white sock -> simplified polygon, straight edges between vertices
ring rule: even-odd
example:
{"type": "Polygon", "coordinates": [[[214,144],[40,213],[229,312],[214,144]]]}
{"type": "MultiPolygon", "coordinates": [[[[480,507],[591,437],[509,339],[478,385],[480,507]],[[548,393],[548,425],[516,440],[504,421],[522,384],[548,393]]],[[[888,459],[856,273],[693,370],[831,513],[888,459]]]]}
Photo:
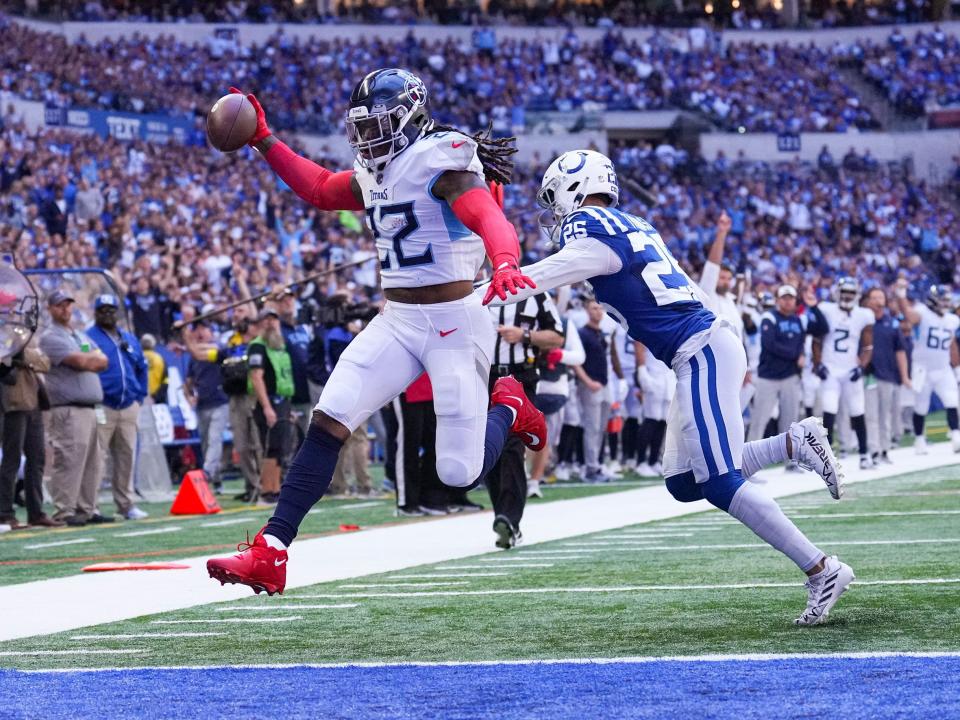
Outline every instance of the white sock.
{"type": "Polygon", "coordinates": [[[728,513],[740,521],[771,546],[785,554],[805,572],[814,566],[824,557],[824,553],[809,541],[806,537],[785,515],[777,503],[753,483],[744,483],[736,492],[731,502],[728,513]]]}
{"type": "Polygon", "coordinates": [[[743,447],[741,472],[743,477],[747,479],[763,468],[790,460],[787,450],[787,436],[785,432],[781,434],[765,439],[745,443],[743,447]]]}
{"type": "Polygon", "coordinates": [[[287,546],[280,540],[276,537],[272,535],[265,532],[263,536],[266,543],[269,547],[279,550],[286,550],[287,546]]]}

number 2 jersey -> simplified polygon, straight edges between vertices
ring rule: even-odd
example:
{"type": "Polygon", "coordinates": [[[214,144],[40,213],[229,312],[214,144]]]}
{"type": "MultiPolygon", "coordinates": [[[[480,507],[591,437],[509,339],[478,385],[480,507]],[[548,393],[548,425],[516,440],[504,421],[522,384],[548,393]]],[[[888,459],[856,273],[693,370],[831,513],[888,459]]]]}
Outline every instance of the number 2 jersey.
{"type": "Polygon", "coordinates": [[[679,267],[655,229],[647,221],[616,209],[588,206],[579,209],[566,217],[559,231],[561,247],[582,237],[600,241],[617,255],[623,265],[618,272],[590,277],[589,281],[597,298],[627,331],[630,337],[643,343],[655,357],[670,367],[679,349],[687,340],[711,327],[717,319],[703,304],[704,294],[679,267]]]}
{"type": "Polygon", "coordinates": [[[428,286],[463,280],[474,281],[485,259],[485,251],[481,238],[469,230],[454,214],[447,202],[433,194],[433,186],[445,171],[465,171],[475,173],[483,180],[483,168],[477,154],[477,144],[472,138],[456,132],[440,132],[422,137],[393,159],[380,175],[356,164],[355,177],[361,189],[368,225],[373,233],[380,261],[382,286],[388,288],[428,286]]]}
{"type": "Polygon", "coordinates": [[[920,321],[914,330],[916,334],[912,356],[913,364],[922,366],[929,371],[950,369],[950,347],[960,325],[960,317],[952,313],[938,314],[925,305],[918,303],[912,308],[920,315],[920,321]]]}
{"type": "Polygon", "coordinates": [[[822,347],[821,362],[834,374],[838,375],[853,370],[859,363],[859,355],[861,334],[865,328],[874,324],[875,317],[873,312],[863,307],[855,307],[848,311],[841,309],[836,302],[823,302],[818,307],[829,328],[828,332],[822,337],[822,347]]]}

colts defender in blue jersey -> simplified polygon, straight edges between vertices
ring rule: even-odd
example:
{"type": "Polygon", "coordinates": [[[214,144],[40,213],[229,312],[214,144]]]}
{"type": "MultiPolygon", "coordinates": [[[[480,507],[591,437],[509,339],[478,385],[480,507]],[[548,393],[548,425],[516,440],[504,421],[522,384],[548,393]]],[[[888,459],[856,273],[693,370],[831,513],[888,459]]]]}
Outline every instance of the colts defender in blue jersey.
{"type": "Polygon", "coordinates": [[[704,499],[741,521],[765,541],[788,556],[807,574],[808,604],[796,624],[809,625],[823,622],[837,599],[855,577],[850,567],[815,547],[770,498],[754,484],[743,480],[761,467],[791,457],[804,467],[819,473],[829,485],[839,483],[838,469],[819,421],[812,418],[795,424],[787,434],[745,445],[739,393],[747,366],[744,348],[728,324],[705,308],[703,291],[680,268],[654,227],[643,219],[616,209],[620,193],[612,161],[594,151],[571,151],[554,160],[544,176],[537,199],[554,225],[552,233],[560,248],[556,254],[522,270],[536,282],[536,290],[509,297],[505,302],[515,302],[532,293],[587,280],[597,298],[630,335],[676,372],[678,385],[669,416],[663,467],[667,488],[681,503],[704,499]]]}

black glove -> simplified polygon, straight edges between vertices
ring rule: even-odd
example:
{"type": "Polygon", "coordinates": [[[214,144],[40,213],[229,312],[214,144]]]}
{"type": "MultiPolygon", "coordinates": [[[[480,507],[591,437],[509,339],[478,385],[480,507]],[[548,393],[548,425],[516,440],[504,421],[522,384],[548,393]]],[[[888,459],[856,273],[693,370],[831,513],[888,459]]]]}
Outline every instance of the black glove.
{"type": "Polygon", "coordinates": [[[857,366],[850,372],[849,377],[850,381],[856,381],[863,377],[864,372],[862,366],[857,366]]]}
{"type": "Polygon", "coordinates": [[[813,371],[814,374],[823,380],[827,378],[829,374],[827,367],[821,363],[814,366],[813,371]]]}

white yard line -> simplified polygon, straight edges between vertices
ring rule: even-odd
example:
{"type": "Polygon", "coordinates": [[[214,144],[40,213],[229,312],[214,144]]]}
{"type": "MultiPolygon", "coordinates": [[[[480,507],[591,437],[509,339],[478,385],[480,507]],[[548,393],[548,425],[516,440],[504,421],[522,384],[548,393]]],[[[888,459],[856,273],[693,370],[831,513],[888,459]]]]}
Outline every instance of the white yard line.
{"type": "Polygon", "coordinates": [[[384,500],[380,500],[376,501],[371,501],[361,502],[339,506],[331,509],[336,510],[352,510],[383,505],[386,501],[384,500]]]}
{"type": "Polygon", "coordinates": [[[21,674],[56,674],[97,673],[123,671],[131,676],[139,672],[176,672],[184,670],[291,669],[295,668],[318,669],[441,667],[547,666],[556,665],[599,665],[668,663],[763,662],[794,660],[819,660],[842,659],[849,660],[911,658],[923,659],[960,658],[960,651],[879,651],[871,652],[753,654],[723,654],[680,656],[643,656],[596,658],[565,658],[470,661],[423,661],[275,664],[164,666],[93,668],[53,668],[18,670],[21,674]]]}
{"type": "Polygon", "coordinates": [[[209,637],[217,637],[226,635],[226,633],[218,632],[173,632],[171,633],[142,633],[120,634],[98,634],[76,635],[69,637],[72,641],[101,640],[146,639],[188,638],[209,637]]]}
{"type": "MultiPolygon", "coordinates": [[[[427,582],[363,583],[344,584],[337,586],[340,588],[377,588],[402,587],[409,587],[416,588],[446,586],[459,586],[470,585],[470,581],[463,580],[461,581],[447,581],[427,582]]],[[[291,598],[297,598],[294,594],[291,598]]]]}
{"type": "MultiPolygon", "coordinates": [[[[175,583],[165,573],[107,573],[83,574],[0,587],[0,617],[18,617],[17,623],[0,623],[0,641],[53,633],[212,603],[251,597],[251,589],[238,585],[221,586],[208,578],[205,568],[206,556],[170,560],[190,567],[178,574],[175,583]],[[104,603],[104,597],[123,598],[123,602],[104,603]]],[[[346,581],[382,573],[392,573],[423,565],[503,554],[494,548],[490,511],[449,517],[435,522],[412,522],[298,541],[291,546],[287,585],[289,590],[325,582],[346,581]]],[[[707,502],[677,503],[660,483],[626,491],[575,499],[533,504],[527,507],[522,527],[527,546],[632,526],[641,523],[687,516],[713,509],[707,502]]],[[[929,455],[916,457],[908,450],[893,451],[901,466],[865,472],[853,467],[846,472],[847,485],[904,474],[908,457],[910,473],[959,463],[948,443],[931,444],[929,455]]],[[[776,498],[814,491],[826,492],[820,478],[811,473],[788,474],[778,469],[763,473],[771,480],[763,490],[776,498]]],[[[704,516],[704,521],[724,520],[717,512],[704,516]]],[[[575,548],[567,548],[557,554],[573,553],[575,548]]]]}
{"type": "Polygon", "coordinates": [[[209,522],[200,523],[199,527],[218,527],[254,522],[256,518],[248,517],[240,517],[238,518],[234,518],[209,522]]]}
{"type": "MultiPolygon", "coordinates": [[[[635,548],[639,550],[668,551],[684,551],[714,549],[720,550],[735,549],[771,549],[766,543],[702,544],[692,545],[651,545],[647,543],[626,541],[618,542],[593,541],[583,544],[613,549],[622,548],[635,548]]],[[[827,547],[839,546],[906,545],[941,544],[951,544],[960,543],[960,538],[939,538],[935,539],[917,539],[903,540],[899,539],[885,540],[818,540],[815,544],[827,547]]]]}
{"type": "Polygon", "coordinates": [[[794,514],[788,515],[792,519],[850,519],[854,518],[867,519],[879,517],[935,516],[947,516],[960,515],[960,510],[917,510],[913,511],[896,511],[849,513],[794,514]]]}
{"type": "MultiPolygon", "coordinates": [[[[209,619],[199,620],[157,620],[151,621],[151,624],[164,625],[191,624],[209,624],[232,623],[270,623],[291,622],[304,619],[300,616],[286,616],[288,617],[266,618],[226,618],[214,617],[209,619]]],[[[244,611],[250,609],[244,607],[244,611]]]]}
{"type": "Polygon", "coordinates": [[[25,545],[24,549],[29,550],[33,550],[70,545],[89,543],[95,542],[95,538],[77,538],[79,539],[65,540],[29,545],[25,545]]]}
{"type": "Polygon", "coordinates": [[[509,572],[470,572],[448,573],[437,573],[408,574],[394,575],[392,577],[400,579],[425,579],[460,578],[483,577],[492,577],[509,576],[509,572]]]}
{"type": "Polygon", "coordinates": [[[178,532],[183,528],[179,526],[171,526],[167,527],[121,533],[114,533],[112,537],[121,538],[125,538],[146,536],[178,532]]]}
{"type": "Polygon", "coordinates": [[[454,570],[471,570],[494,569],[502,568],[505,569],[510,569],[518,567],[525,568],[545,568],[554,567],[554,563],[539,563],[531,562],[529,563],[515,562],[499,565],[493,565],[481,566],[477,565],[449,566],[439,567],[436,569],[441,571],[454,570]]]}
{"type": "Polygon", "coordinates": [[[654,540],[662,538],[693,537],[696,533],[687,532],[673,533],[666,532],[662,533],[645,533],[641,534],[629,533],[616,534],[597,536],[600,539],[606,540],[611,539],[650,540],[654,540]]]}
{"type": "Polygon", "coordinates": [[[335,609],[345,609],[358,607],[360,603],[339,603],[337,604],[316,604],[282,605],[272,604],[261,606],[246,606],[248,605],[221,607],[215,608],[215,610],[225,612],[267,612],[287,610],[335,609]]]}
{"type": "MultiPolygon", "coordinates": [[[[332,599],[427,597],[446,597],[504,595],[526,595],[576,593],[632,593],[704,590],[742,590],[796,588],[803,587],[799,582],[779,583],[733,584],[699,584],[612,586],[522,588],[475,590],[450,590],[403,592],[348,593],[328,594],[322,593],[301,595],[297,598],[310,599],[332,599]]],[[[853,586],[880,586],[945,585],[960,584],[960,578],[927,578],[917,579],[862,581],[854,581],[853,586]]]]}
{"type": "Polygon", "coordinates": [[[123,649],[84,649],[62,650],[38,650],[16,651],[4,651],[0,652],[0,657],[52,656],[91,655],[121,655],[142,654],[148,650],[140,648],[127,648],[123,649]]]}

